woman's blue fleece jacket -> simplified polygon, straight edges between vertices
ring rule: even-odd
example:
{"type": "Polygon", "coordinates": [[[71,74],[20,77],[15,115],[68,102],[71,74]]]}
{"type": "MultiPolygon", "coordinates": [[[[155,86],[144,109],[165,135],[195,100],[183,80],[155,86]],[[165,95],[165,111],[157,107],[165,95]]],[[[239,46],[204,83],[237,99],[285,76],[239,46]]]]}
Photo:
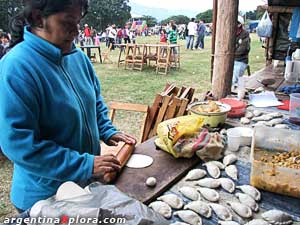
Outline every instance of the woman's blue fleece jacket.
{"type": "Polygon", "coordinates": [[[11,193],[11,199],[14,205],[21,209],[30,208],[37,200],[45,199],[55,194],[58,187],[65,181],[72,181],[79,182],[88,180],[92,175],[94,155],[99,155],[100,151],[99,139],[106,141],[117,132],[107,115],[108,110],[100,94],[100,86],[90,61],[81,50],[74,48],[70,54],[64,56],[58,48],[28,31],[28,26],[24,34],[24,40],[13,48],[0,62],[0,145],[4,153],[14,164],[13,182],[11,193]]]}

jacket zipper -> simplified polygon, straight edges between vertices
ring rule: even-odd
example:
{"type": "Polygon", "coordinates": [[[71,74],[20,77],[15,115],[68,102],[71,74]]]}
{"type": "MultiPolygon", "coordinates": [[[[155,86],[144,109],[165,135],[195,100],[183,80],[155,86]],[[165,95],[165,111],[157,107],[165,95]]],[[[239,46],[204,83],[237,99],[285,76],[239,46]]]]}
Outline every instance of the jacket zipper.
{"type": "Polygon", "coordinates": [[[68,74],[63,67],[64,66],[61,66],[62,70],[63,71],[66,78],[70,84],[72,88],[79,103],[80,107],[81,108],[84,120],[85,126],[88,132],[88,139],[89,143],[88,143],[91,148],[90,150],[92,154],[93,151],[91,150],[93,149],[92,144],[92,137],[89,125],[88,125],[86,112],[83,106],[82,100],[81,99],[77,91],[68,74]]]}

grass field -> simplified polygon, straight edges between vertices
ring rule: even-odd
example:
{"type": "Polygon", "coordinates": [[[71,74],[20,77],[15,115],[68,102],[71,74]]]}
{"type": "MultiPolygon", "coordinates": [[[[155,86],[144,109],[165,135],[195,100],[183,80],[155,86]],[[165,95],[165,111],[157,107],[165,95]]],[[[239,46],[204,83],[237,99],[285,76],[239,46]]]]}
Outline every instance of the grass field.
{"type": "MultiPolygon", "coordinates": [[[[122,66],[118,68],[116,63],[119,50],[112,51],[110,57],[114,63],[112,64],[103,64],[95,63],[94,66],[101,82],[102,90],[102,94],[107,103],[111,101],[116,101],[145,104],[151,105],[156,93],[161,92],[167,82],[174,83],[178,86],[190,86],[196,88],[196,95],[211,89],[210,78],[211,37],[206,37],[205,42],[205,50],[185,50],[184,46],[185,42],[183,40],[179,41],[181,48],[181,68],[177,71],[173,70],[167,75],[156,75],[154,69],[147,69],[143,71],[137,71],[125,70],[122,66]]],[[[8,161],[0,162],[1,167],[0,172],[0,223],[3,222],[4,218],[15,214],[16,212],[10,203],[9,196],[12,172],[12,164],[8,161]]],[[[134,135],[138,137],[139,133],[141,114],[137,114],[119,113],[116,119],[116,126],[123,131],[134,135]]],[[[261,47],[259,40],[254,33],[251,37],[252,40],[249,65],[252,73],[262,68],[265,64],[264,51],[261,47]]],[[[160,39],[157,37],[138,37],[137,43],[156,43],[160,39]]],[[[106,47],[102,46],[102,51],[106,51],[106,47]]]]}

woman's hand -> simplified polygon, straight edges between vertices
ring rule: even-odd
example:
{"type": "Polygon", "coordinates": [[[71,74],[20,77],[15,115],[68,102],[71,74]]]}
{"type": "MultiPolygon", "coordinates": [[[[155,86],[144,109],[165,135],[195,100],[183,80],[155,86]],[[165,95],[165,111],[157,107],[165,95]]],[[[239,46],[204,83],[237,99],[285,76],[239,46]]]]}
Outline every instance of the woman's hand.
{"type": "Polygon", "coordinates": [[[117,133],[113,135],[112,135],[110,139],[109,139],[107,144],[113,146],[117,146],[118,144],[118,142],[122,141],[128,144],[135,145],[137,141],[136,140],[134,137],[123,133],[117,133]]]}
{"type": "Polygon", "coordinates": [[[98,177],[99,175],[102,177],[107,173],[116,172],[120,171],[121,167],[120,163],[116,157],[115,156],[111,154],[112,155],[95,156],[94,159],[93,176],[98,177]]]}

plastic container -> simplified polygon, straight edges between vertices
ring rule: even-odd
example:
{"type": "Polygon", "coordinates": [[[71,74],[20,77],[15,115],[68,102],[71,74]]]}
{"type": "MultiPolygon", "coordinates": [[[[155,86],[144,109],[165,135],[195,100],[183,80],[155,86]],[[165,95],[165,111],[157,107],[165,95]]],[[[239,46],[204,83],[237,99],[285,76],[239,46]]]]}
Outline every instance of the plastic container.
{"type": "Polygon", "coordinates": [[[240,146],[250,146],[251,144],[253,133],[253,129],[248,127],[235,127],[227,130],[227,135],[230,134],[239,134],[240,138],[240,146]]]}
{"type": "Polygon", "coordinates": [[[268,127],[256,127],[254,131],[254,135],[252,140],[251,153],[251,167],[250,184],[258,188],[277,193],[291,196],[296,197],[300,197],[300,169],[294,169],[277,165],[273,165],[270,163],[261,161],[263,156],[266,160],[271,160],[272,156],[276,154],[281,152],[292,151],[300,151],[300,131],[281,129],[276,129],[268,127]]]}
{"type": "Polygon", "coordinates": [[[238,82],[238,84],[237,93],[238,91],[237,95],[239,100],[242,100],[245,96],[246,91],[245,86],[245,84],[244,77],[239,77],[238,82]]]}
{"type": "Polygon", "coordinates": [[[232,128],[234,129],[228,129],[227,132],[228,150],[233,151],[238,151],[239,149],[241,138],[241,132],[239,130],[232,128]]]}
{"type": "Polygon", "coordinates": [[[245,115],[246,111],[246,107],[247,107],[246,103],[237,99],[231,98],[224,98],[219,100],[221,102],[227,104],[231,106],[231,109],[228,114],[228,117],[234,118],[237,117],[243,117],[245,115]]]}
{"type": "Polygon", "coordinates": [[[300,93],[292,93],[294,94],[290,94],[290,99],[289,116],[289,121],[293,123],[298,124],[300,125],[300,93]]]}
{"type": "Polygon", "coordinates": [[[285,80],[294,83],[296,83],[300,81],[300,61],[286,61],[285,74],[285,80]]]}

